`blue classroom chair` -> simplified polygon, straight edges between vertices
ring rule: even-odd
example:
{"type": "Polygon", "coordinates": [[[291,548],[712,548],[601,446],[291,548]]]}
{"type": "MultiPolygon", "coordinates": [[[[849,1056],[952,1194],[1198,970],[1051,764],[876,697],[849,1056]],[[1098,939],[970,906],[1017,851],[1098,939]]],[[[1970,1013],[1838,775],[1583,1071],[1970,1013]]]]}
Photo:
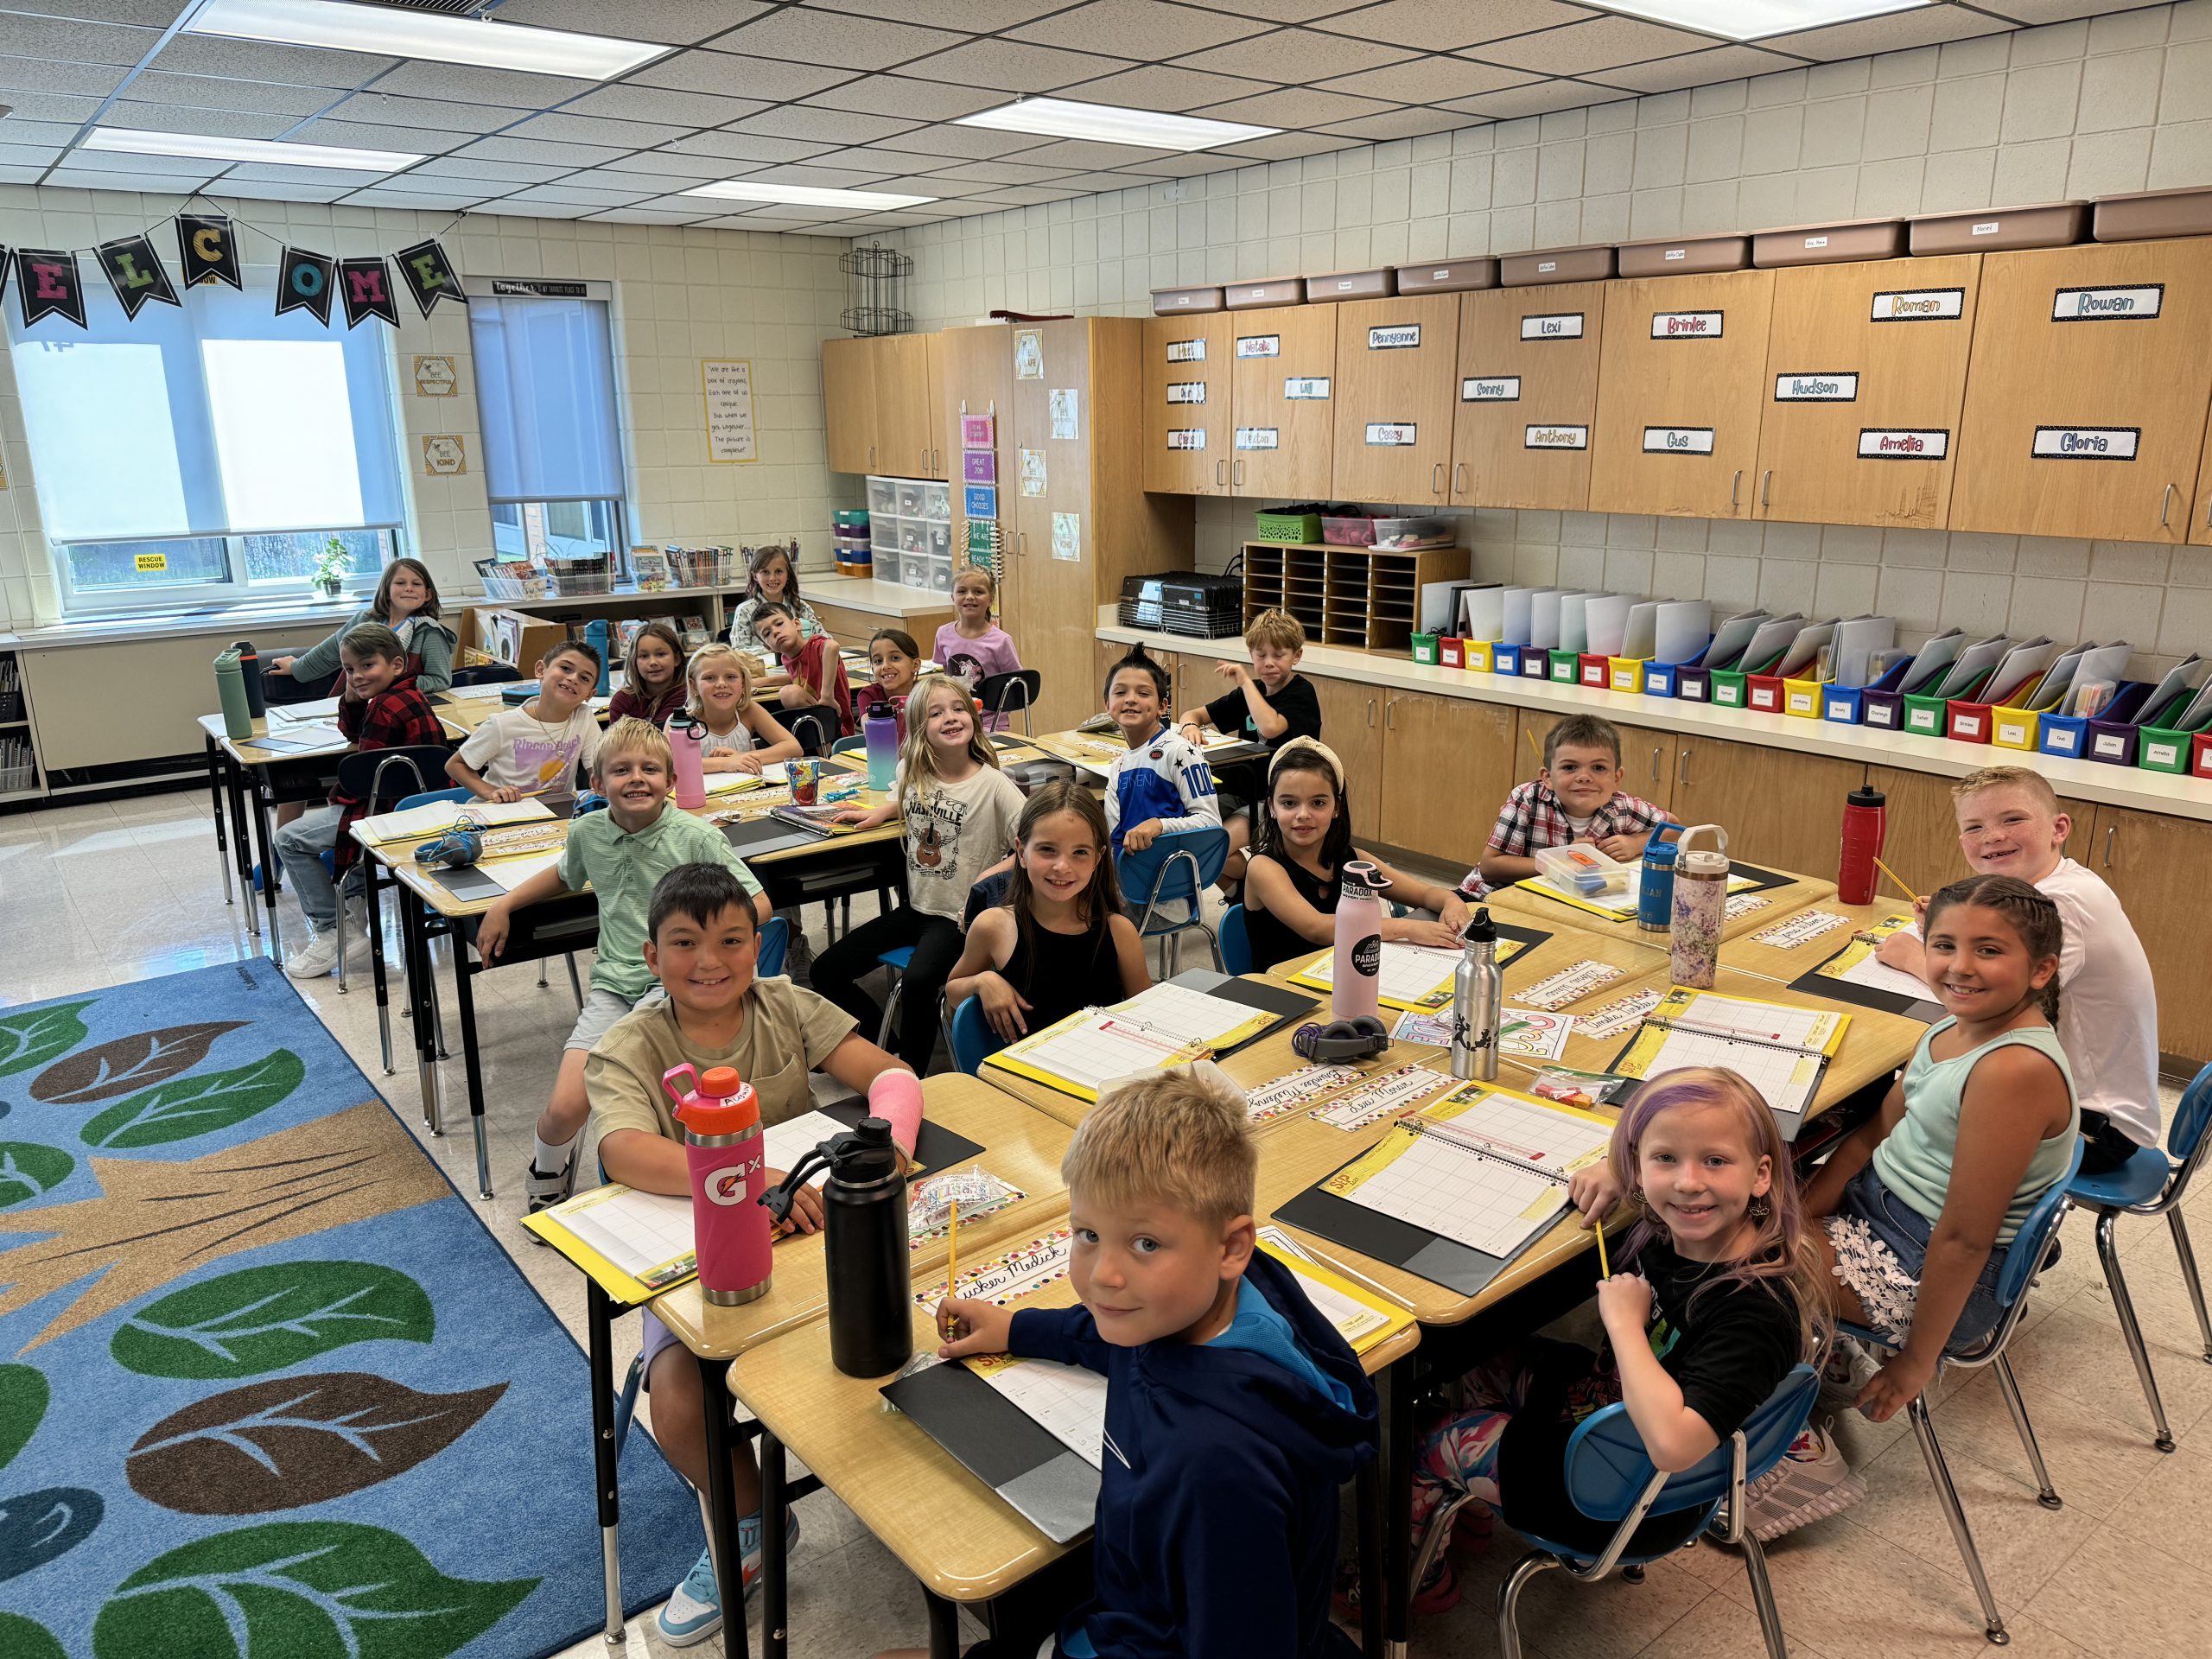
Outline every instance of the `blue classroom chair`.
{"type": "Polygon", "coordinates": [[[1253,972],[1255,969],[1247,930],[1245,908],[1239,903],[1228,906],[1220,920],[1217,938],[1217,950],[1225,973],[1239,976],[1253,972]]]}
{"type": "Polygon", "coordinates": [[[1126,902],[1135,906],[1141,895],[1141,942],[1166,938],[1171,972],[1179,967],[1180,935],[1194,929],[1204,935],[1217,969],[1224,963],[1219,941],[1202,918],[1202,894],[1219,878],[1230,849],[1225,831],[1217,827],[1163,834],[1147,849],[1134,852],[1125,850],[1116,857],[1116,872],[1126,902]],[[1176,913],[1187,906],[1187,916],[1176,913]]]}
{"type": "Polygon", "coordinates": [[[979,996],[969,996],[955,1009],[950,1020],[950,1044],[957,1071],[972,1076],[978,1075],[982,1062],[1005,1046],[988,1024],[979,996]]]}
{"type": "Polygon", "coordinates": [[[788,948],[790,931],[788,922],[781,915],[772,917],[759,929],[759,945],[754,972],[756,977],[774,977],[784,972],[788,948]]]}

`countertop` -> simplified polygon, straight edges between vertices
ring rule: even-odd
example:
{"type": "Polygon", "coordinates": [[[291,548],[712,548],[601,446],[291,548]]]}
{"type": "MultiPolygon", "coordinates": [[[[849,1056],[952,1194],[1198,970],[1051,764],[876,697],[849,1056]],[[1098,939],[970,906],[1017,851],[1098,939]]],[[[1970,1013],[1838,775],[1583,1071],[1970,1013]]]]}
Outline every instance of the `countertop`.
{"type": "Polygon", "coordinates": [[[810,602],[831,605],[879,614],[900,617],[952,610],[950,594],[930,592],[867,577],[802,573],[802,592],[810,602]]]}

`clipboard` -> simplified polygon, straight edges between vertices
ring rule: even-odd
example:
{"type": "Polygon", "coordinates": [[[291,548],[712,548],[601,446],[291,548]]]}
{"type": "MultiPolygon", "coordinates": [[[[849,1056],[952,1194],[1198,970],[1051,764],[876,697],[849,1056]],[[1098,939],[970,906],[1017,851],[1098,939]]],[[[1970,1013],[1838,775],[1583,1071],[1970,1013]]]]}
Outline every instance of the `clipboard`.
{"type": "MultiPolygon", "coordinates": [[[[1832,955],[1788,983],[1788,988],[1828,1000],[1847,1002],[1878,1012],[1897,1014],[1930,1026],[1946,1017],[1946,1012],[1932,995],[1913,996],[1880,986],[1865,985],[1835,976],[1833,968],[1839,963],[1849,965],[1846,959],[1859,959],[1875,948],[1866,940],[1854,937],[1832,955]]],[[[1884,923],[1871,930],[1878,938],[1897,930],[1884,923]]],[[[1909,916],[1891,919],[1909,924],[1909,916]]]]}

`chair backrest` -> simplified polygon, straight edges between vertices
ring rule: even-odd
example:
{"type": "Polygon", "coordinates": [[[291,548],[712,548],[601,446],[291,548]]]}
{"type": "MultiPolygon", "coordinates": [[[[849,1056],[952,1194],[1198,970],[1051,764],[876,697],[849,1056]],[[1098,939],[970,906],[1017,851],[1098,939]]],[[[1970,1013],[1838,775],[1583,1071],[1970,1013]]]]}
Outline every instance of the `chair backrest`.
{"type": "MultiPolygon", "coordinates": [[[[1584,1421],[1571,1437],[1564,1458],[1568,1497],[1580,1512],[1598,1521],[1618,1522],[1631,1511],[1656,1471],[1624,1404],[1609,1405],[1584,1421]]],[[[1819,1374],[1809,1363],[1794,1367],[1742,1427],[1746,1442],[1746,1483],[1772,1469],[1806,1424],[1818,1393],[1819,1374]]],[[[1670,1476],[1646,1513],[1662,1515],[1717,1503],[1727,1496],[1732,1475],[1732,1436],[1694,1465],[1670,1476]]]]}
{"type": "Polygon", "coordinates": [[[462,786],[447,789],[429,791],[408,796],[399,800],[395,810],[404,810],[435,803],[464,803],[474,798],[473,791],[462,786]]]}
{"type": "Polygon", "coordinates": [[[841,723],[836,709],[826,704],[798,709],[774,709],[771,711],[789,734],[798,741],[804,753],[814,755],[827,754],[840,734],[841,723]]]}
{"type": "Polygon", "coordinates": [[[517,682],[522,677],[518,669],[503,663],[493,663],[457,669],[453,672],[450,683],[455,688],[517,682]]]}
{"type": "Polygon", "coordinates": [[[975,690],[988,714],[1001,715],[1033,708],[1041,693],[1041,673],[1032,667],[983,677],[975,690]]]}
{"type": "Polygon", "coordinates": [[[839,738],[831,745],[830,753],[833,756],[863,751],[866,745],[865,735],[857,735],[839,738]]]}
{"type": "Polygon", "coordinates": [[[415,745],[356,751],[340,757],[336,781],[340,794],[365,804],[372,813],[402,793],[419,793],[446,779],[446,764],[453,751],[442,745],[415,745]]]}
{"type": "MultiPolygon", "coordinates": [[[[2068,1189],[2080,1173],[2084,1144],[2076,1136],[2068,1166],[2056,1183],[2038,1199],[2009,1245],[1997,1286],[1997,1300],[2009,1312],[2024,1293],[2033,1274],[2039,1270],[2050,1241],[2069,1204],[2068,1189]]],[[[2005,1330],[2011,1321],[2000,1321],[1999,1331],[2005,1330]]]]}
{"type": "Polygon", "coordinates": [[[1013,872],[1009,869],[988,875],[976,881],[971,887],[964,906],[962,925],[963,931],[973,925],[977,917],[986,911],[1005,905],[1013,872]]]}
{"type": "Polygon", "coordinates": [[[2206,1065],[2186,1088],[2174,1112],[2167,1136],[2167,1147],[2171,1156],[2185,1162],[2196,1154],[2205,1140],[2208,1125],[2212,1125],[2212,1065],[2206,1065]]]}
{"type": "Polygon", "coordinates": [[[755,969],[755,977],[772,977],[782,974],[785,968],[789,940],[789,925],[784,917],[777,915],[760,926],[755,969]]]}
{"type": "Polygon", "coordinates": [[[1218,923],[1217,937],[1225,970],[1232,976],[1243,976],[1255,971],[1247,929],[1245,908],[1240,903],[1229,906],[1218,923]]]}
{"type": "Polygon", "coordinates": [[[961,1003],[953,1014],[950,1028],[951,1050],[957,1069],[968,1075],[976,1076],[984,1059],[1005,1046],[986,1020],[980,997],[971,995],[961,1003]]]}
{"type": "Polygon", "coordinates": [[[1117,859],[1116,870],[1126,900],[1135,906],[1179,901],[1196,902],[1199,893],[1219,877],[1229,852],[1228,836],[1223,829],[1210,827],[1162,835],[1144,850],[1122,852],[1117,859]],[[1178,854],[1191,855],[1190,860],[1177,858],[1178,854]],[[1191,861],[1198,866],[1194,878],[1191,861]]]}

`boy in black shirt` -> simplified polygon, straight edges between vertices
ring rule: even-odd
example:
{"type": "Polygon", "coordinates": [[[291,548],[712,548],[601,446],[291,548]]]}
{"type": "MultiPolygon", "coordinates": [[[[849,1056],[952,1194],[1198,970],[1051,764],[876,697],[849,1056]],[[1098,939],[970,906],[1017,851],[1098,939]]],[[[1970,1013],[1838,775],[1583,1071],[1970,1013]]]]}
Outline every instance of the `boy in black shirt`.
{"type": "Polygon", "coordinates": [[[1317,695],[1310,681],[1296,672],[1306,640],[1299,620],[1281,609],[1269,609],[1255,619],[1245,632],[1251,667],[1224,662],[1216,670],[1232,687],[1223,696],[1177,715],[1179,733],[1201,747],[1206,725],[1224,735],[1266,744],[1267,756],[1215,767],[1224,826],[1230,837],[1230,854],[1220,880],[1225,893],[1242,879],[1249,838],[1250,809],[1265,792],[1267,766],[1276,751],[1294,736],[1321,736],[1322,715],[1317,695]]]}

